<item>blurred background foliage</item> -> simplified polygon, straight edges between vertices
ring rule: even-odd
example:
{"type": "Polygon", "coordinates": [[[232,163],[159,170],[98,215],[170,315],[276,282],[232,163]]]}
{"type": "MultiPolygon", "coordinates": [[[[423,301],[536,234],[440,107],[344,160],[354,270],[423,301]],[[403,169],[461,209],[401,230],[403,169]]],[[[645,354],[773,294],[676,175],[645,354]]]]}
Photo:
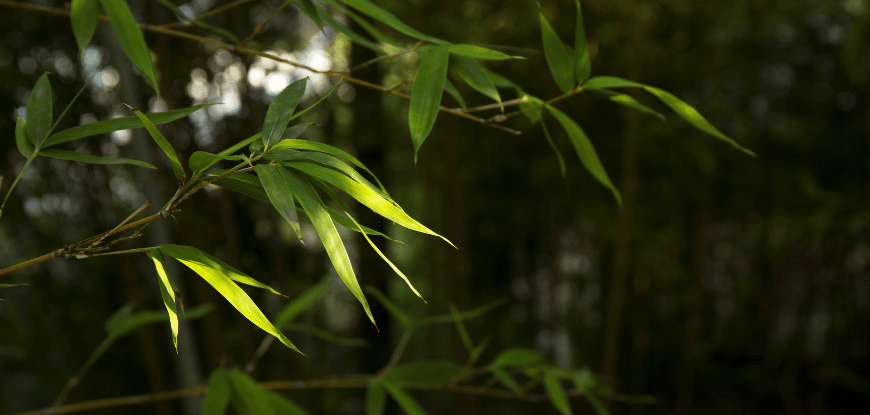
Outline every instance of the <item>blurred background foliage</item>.
{"type": "MultiPolygon", "coordinates": [[[[494,339],[482,362],[511,345],[536,348],[564,368],[590,367],[625,392],[657,395],[659,405],[612,405],[616,414],[853,413],[870,391],[870,220],[867,210],[870,171],[870,4],[866,0],[693,2],[684,0],[583,0],[594,75],[614,75],[660,87],[686,100],[726,134],[759,155],[754,160],[692,128],[648,96],[625,91],[669,116],[664,122],[585,94],[557,104],[586,130],[626,202],[623,211],[577,161],[563,131],[549,119],[555,141],[568,161],[568,175],[562,179],[555,156],[538,128],[515,117],[508,125],[525,131],[519,138],[443,114],[414,164],[407,126],[407,100],[347,84],[305,119],[321,125],[305,136],[352,152],[381,178],[395,199],[417,219],[457,244],[458,251],[435,239],[408,233],[357,207],[360,222],[407,242],[382,246],[429,301],[423,305],[358,236],[348,235],[348,247],[362,284],[378,287],[414,315],[444,314],[451,302],[466,310],[505,296],[510,304],[467,324],[475,340],[494,339]]],[[[161,100],[126,61],[105,23],[80,60],[67,19],[3,6],[0,51],[0,174],[12,178],[25,162],[13,145],[14,122],[39,74],[50,70],[58,109],[66,105],[90,73],[97,73],[89,90],[61,123],[60,128],[127,114],[121,102],[156,112],[209,101],[223,103],[161,128],[185,159],[196,150],[216,152],[258,131],[270,99],[290,82],[310,74],[290,67],[146,31],[160,81],[161,100]]],[[[139,310],[162,308],[152,266],[144,256],[50,262],[9,275],[6,281],[32,284],[3,290],[0,311],[0,413],[46,407],[105,335],[102,322],[125,302],[135,301],[139,310]]],[[[110,228],[143,203],[167,200],[176,185],[142,130],[91,138],[66,148],[100,155],[139,158],[164,168],[156,172],[124,166],[93,166],[40,158],[24,177],[0,222],[0,265],[8,266],[110,228]]],[[[215,311],[182,327],[176,356],[167,326],[149,325],[116,342],[70,395],[69,402],[168,390],[201,383],[213,368],[244,366],[263,336],[202,281],[176,267],[176,279],[187,307],[214,302],[215,311]]],[[[271,206],[216,189],[198,194],[170,221],[151,227],[139,245],[171,242],[198,247],[293,297],[334,271],[318,244],[300,245],[271,206]]],[[[365,347],[340,347],[298,332],[288,336],[308,357],[275,346],[263,357],[253,376],[259,380],[298,379],[378,371],[402,332],[378,302],[371,302],[381,332],[376,332],[339,278],[332,278],[327,296],[298,321],[340,335],[366,338],[365,347]]],[[[420,31],[454,41],[541,49],[536,5],[526,1],[464,0],[385,0],[376,2],[420,31]]],[[[248,46],[340,72],[375,56],[327,29],[321,31],[292,5],[274,18],[248,46]]],[[[432,413],[522,413],[550,406],[415,392],[432,413]]],[[[541,54],[528,54],[529,59],[490,63],[489,68],[515,81],[531,94],[545,98],[559,95],[541,54]]],[[[416,335],[406,351],[406,359],[467,358],[454,329],[447,324],[416,335]]],[[[363,390],[315,390],[287,394],[314,413],[363,414],[363,390]]],[[[206,20],[244,38],[282,2],[258,0],[206,20]]],[[[389,87],[413,75],[410,59],[401,58],[362,68],[355,76],[389,87]]],[[[542,9],[564,41],[573,37],[574,1],[546,0],[542,9]]],[[[129,0],[137,20],[160,24],[178,19],[158,1],[129,0]]],[[[124,408],[124,413],[184,413],[184,400],[124,408]]],[[[270,317],[285,303],[277,297],[255,292],[254,299],[270,317]]],[[[178,5],[192,16],[218,6],[214,0],[196,0],[178,5]]],[[[329,89],[328,79],[312,76],[313,98],[329,89]]],[[[470,106],[488,101],[456,82],[470,106]]],[[[574,410],[587,414],[592,407],[578,398],[574,410]]],[[[33,1],[37,5],[63,7],[61,1],[33,1]]],[[[309,223],[304,237],[317,238],[309,223]]]]}

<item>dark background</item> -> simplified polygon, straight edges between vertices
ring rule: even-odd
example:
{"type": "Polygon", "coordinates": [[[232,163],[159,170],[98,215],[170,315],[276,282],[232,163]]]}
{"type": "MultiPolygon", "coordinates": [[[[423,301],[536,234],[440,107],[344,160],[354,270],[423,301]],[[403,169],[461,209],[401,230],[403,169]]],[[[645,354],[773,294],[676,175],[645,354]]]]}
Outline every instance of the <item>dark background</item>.
{"type": "MultiPolygon", "coordinates": [[[[663,88],[692,104],[722,131],[759,155],[753,159],[694,129],[647,95],[629,93],[667,115],[665,122],[583,94],[557,104],[586,130],[626,203],[620,212],[610,196],[582,167],[560,126],[548,118],[550,130],[569,167],[564,179],[540,129],[517,116],[506,125],[525,131],[519,138],[455,117],[442,114],[414,165],[405,100],[368,89],[345,87],[305,119],[322,125],[306,137],[350,150],[375,172],[408,213],[458,245],[456,251],[438,239],[404,232],[362,208],[354,207],[362,223],[401,238],[408,245],[380,244],[429,300],[422,304],[359,237],[347,239],[361,284],[377,286],[414,315],[442,314],[451,302],[466,310],[506,296],[510,303],[468,324],[475,342],[493,336],[482,363],[509,346],[533,347],[564,368],[590,368],[623,392],[656,395],[659,405],[612,405],[617,414],[848,414],[863,406],[870,387],[870,218],[868,214],[870,6],[867,1],[587,1],[583,2],[594,75],[615,75],[663,88]]],[[[160,128],[185,159],[196,150],[216,152],[259,131],[271,97],[251,74],[259,59],[222,52],[191,41],[145,32],[160,79],[161,101],[122,55],[107,24],[99,24],[88,65],[82,67],[67,18],[3,6],[0,15],[0,173],[6,177],[2,194],[25,160],[14,146],[14,122],[38,76],[50,70],[57,116],[93,71],[100,70],[93,84],[61,122],[60,129],[127,113],[121,102],[152,111],[220,101],[238,111],[209,110],[160,128]]],[[[207,191],[186,202],[176,220],[161,221],[128,248],[169,242],[195,246],[294,297],[326,275],[333,275],[328,295],[299,321],[340,335],[366,338],[367,347],[339,347],[298,332],[288,336],[308,357],[273,346],[253,374],[259,380],[304,379],[378,371],[402,333],[379,303],[370,298],[381,332],[376,332],[334,273],[317,241],[300,246],[271,207],[227,191],[207,191]]],[[[0,413],[45,408],[104,337],[103,321],[129,300],[140,309],[162,309],[153,268],[142,255],[48,262],[3,277],[3,282],[27,282],[31,286],[3,289],[0,314],[0,413]]],[[[176,189],[167,165],[142,130],[130,136],[95,137],[62,147],[142,159],[164,167],[156,172],[134,167],[82,165],[40,157],[24,176],[0,220],[0,266],[9,266],[110,228],[147,200],[161,205],[176,189]]],[[[69,396],[69,402],[177,389],[186,382],[199,383],[212,368],[244,366],[264,336],[194,274],[177,266],[173,271],[187,307],[213,302],[217,310],[181,329],[181,354],[175,354],[166,324],[153,324],[117,341],[69,396]]],[[[541,49],[535,5],[524,1],[377,1],[416,29],[452,41],[541,49]]],[[[290,5],[249,45],[252,49],[294,51],[312,46],[319,30],[290,5]]],[[[433,414],[554,412],[549,404],[529,405],[494,399],[420,393],[415,395],[433,414]]],[[[540,53],[526,59],[488,65],[543,99],[560,94],[540,53]]],[[[363,413],[363,390],[306,390],[285,393],[313,413],[363,413]]],[[[416,333],[404,359],[467,358],[451,325],[416,333]]],[[[245,38],[280,2],[256,1],[206,20],[245,38]]],[[[564,40],[574,39],[574,1],[541,1],[545,14],[564,40]]],[[[363,69],[354,76],[390,86],[414,74],[401,59],[363,69]]],[[[337,71],[375,57],[369,50],[327,41],[337,71]]],[[[159,1],[129,1],[138,20],[158,24],[177,20],[159,1]]],[[[183,413],[182,403],[172,401],[93,413],[183,413]]],[[[266,315],[273,316],[287,300],[252,291],[266,315]]],[[[453,77],[471,106],[488,102],[453,77]]],[[[577,414],[593,412],[583,397],[571,400],[577,414]]],[[[307,77],[284,64],[263,70],[307,77]]],[[[185,4],[198,12],[214,7],[208,0],[185,4]]],[[[61,8],[60,1],[31,3],[61,8]]]]}

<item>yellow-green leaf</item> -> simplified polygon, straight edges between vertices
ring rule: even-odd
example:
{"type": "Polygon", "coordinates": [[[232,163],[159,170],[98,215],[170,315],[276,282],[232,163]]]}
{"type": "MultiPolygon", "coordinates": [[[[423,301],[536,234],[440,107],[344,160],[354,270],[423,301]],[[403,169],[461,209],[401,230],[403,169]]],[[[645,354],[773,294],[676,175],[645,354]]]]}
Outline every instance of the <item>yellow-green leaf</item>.
{"type": "Polygon", "coordinates": [[[420,147],[428,136],[434,126],[438,113],[446,79],[449,60],[449,53],[447,48],[442,46],[429,46],[418,49],[417,53],[420,58],[420,64],[418,68],[412,89],[409,112],[409,124],[415,151],[415,162],[420,147]]]}
{"type": "Polygon", "coordinates": [[[293,190],[291,190],[291,180],[286,176],[287,169],[274,165],[270,165],[259,164],[255,166],[255,170],[271,203],[280,214],[290,225],[300,240],[302,240],[302,235],[293,194],[293,190]]]}
{"type": "Polygon", "coordinates": [[[169,159],[176,178],[180,179],[185,176],[183,168],[172,146],[168,141],[150,120],[140,111],[136,109],[132,109],[134,113],[142,123],[153,139],[169,159]]]}
{"type": "Polygon", "coordinates": [[[178,318],[176,312],[176,300],[175,295],[176,289],[173,281],[166,268],[165,258],[156,248],[148,251],[147,256],[153,260],[158,276],[158,283],[163,301],[168,313],[174,345],[177,352],[178,318]]]}

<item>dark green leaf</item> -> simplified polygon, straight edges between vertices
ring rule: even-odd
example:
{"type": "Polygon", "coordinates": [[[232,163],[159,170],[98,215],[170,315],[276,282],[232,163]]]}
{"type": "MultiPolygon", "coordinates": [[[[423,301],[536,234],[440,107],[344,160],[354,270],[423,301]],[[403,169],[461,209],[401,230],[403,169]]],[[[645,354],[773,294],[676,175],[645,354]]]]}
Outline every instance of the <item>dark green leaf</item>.
{"type": "Polygon", "coordinates": [[[47,73],[44,73],[37,81],[34,87],[31,91],[26,108],[26,121],[25,132],[28,139],[34,146],[36,150],[41,148],[51,127],[52,121],[52,92],[47,73]]]}
{"type": "Polygon", "coordinates": [[[492,310],[508,303],[507,298],[502,298],[483,305],[472,310],[460,312],[458,316],[453,315],[453,313],[449,314],[430,317],[424,319],[419,323],[420,325],[439,324],[450,323],[456,321],[457,318],[463,321],[479,317],[492,310]]]}
{"type": "Polygon", "coordinates": [[[232,394],[229,383],[226,377],[226,370],[214,370],[212,373],[208,383],[208,389],[202,401],[201,410],[201,415],[223,415],[229,403],[232,394]]]}
{"type": "Polygon", "coordinates": [[[515,83],[509,79],[484,67],[483,69],[487,76],[493,83],[496,87],[503,88],[511,88],[519,91],[523,90],[515,83]]]}
{"type": "Polygon", "coordinates": [[[84,52],[85,48],[92,38],[94,34],[100,12],[99,0],[72,0],[70,8],[70,14],[73,31],[80,53],[84,52]]]}
{"type": "Polygon", "coordinates": [[[501,103],[501,98],[495,86],[486,74],[479,62],[472,58],[464,56],[454,56],[451,60],[451,66],[460,76],[470,86],[479,92],[496,101],[501,103]]]}
{"type": "Polygon", "coordinates": [[[555,144],[544,122],[540,122],[541,127],[548,142],[555,154],[559,165],[561,174],[563,178],[566,177],[566,164],[562,155],[558,148],[555,144]]]}
{"type": "Polygon", "coordinates": [[[539,18],[541,27],[542,39],[545,57],[551,72],[556,83],[563,92],[567,93],[574,89],[576,82],[574,71],[574,64],[566,48],[541,11],[539,18]]]}
{"type": "Polygon", "coordinates": [[[474,345],[472,340],[465,326],[458,309],[452,304],[450,304],[449,307],[451,314],[454,319],[455,325],[462,341],[471,358],[474,359],[475,356],[473,356],[474,345]]]}
{"type": "MultiPolygon", "coordinates": [[[[327,4],[331,6],[350,17],[353,21],[371,35],[376,40],[379,42],[396,47],[402,47],[401,44],[391,37],[386,35],[373,25],[354,11],[344,6],[344,4],[334,0],[322,0],[327,4]]],[[[322,13],[321,16],[322,18],[325,13],[322,13]]],[[[385,54],[382,50],[381,52],[385,54]]]]}
{"type": "Polygon", "coordinates": [[[596,395],[591,392],[587,392],[584,396],[585,396],[595,410],[597,414],[602,415],[610,415],[610,413],[604,405],[598,398],[596,395]]]}
{"type": "Polygon", "coordinates": [[[544,103],[541,99],[530,95],[523,95],[523,101],[519,105],[520,109],[523,110],[523,114],[533,123],[538,123],[542,121],[542,110],[544,103]]]}
{"type": "Polygon", "coordinates": [[[446,383],[463,372],[463,368],[450,360],[427,360],[400,364],[382,377],[390,382],[418,385],[438,385],[446,383]]]}
{"type": "Polygon", "coordinates": [[[252,176],[245,173],[238,174],[215,180],[212,183],[225,189],[245,195],[266,204],[272,204],[262,187],[258,187],[249,183],[248,181],[243,180],[243,176],[252,176]]]}
{"type": "Polygon", "coordinates": [[[604,95],[606,97],[612,102],[644,112],[654,116],[661,120],[665,119],[664,115],[659,112],[654,110],[643,104],[642,104],[629,95],[605,89],[587,89],[584,84],[584,89],[589,92],[596,94],[604,95]]]}
{"type": "Polygon", "coordinates": [[[548,373],[544,378],[544,388],[552,403],[561,415],[569,415],[573,414],[570,404],[558,377],[548,373]]]}
{"type": "Polygon", "coordinates": [[[315,123],[304,123],[302,124],[295,125],[286,129],[283,134],[281,138],[282,140],[291,139],[295,139],[299,137],[315,123]]]}
{"type": "MultiPolygon", "coordinates": [[[[44,143],[43,148],[52,146],[66,142],[96,135],[117,131],[145,127],[142,121],[136,116],[119,118],[100,121],[75,127],[52,134],[44,143]]],[[[149,114],[145,115],[154,125],[158,125],[174,121],[187,116],[198,110],[215,104],[207,103],[171,111],[149,114]]]]}
{"type": "Polygon", "coordinates": [[[305,92],[308,78],[304,78],[290,84],[275,97],[268,109],[264,122],[262,140],[266,148],[271,147],[279,141],[290,120],[299,102],[302,98],[305,92]]]}
{"type": "Polygon", "coordinates": [[[288,323],[284,330],[303,333],[320,339],[328,343],[343,347],[365,347],[370,345],[365,339],[359,338],[339,336],[318,328],[307,325],[292,323],[288,323]]]}
{"type": "Polygon", "coordinates": [[[431,131],[437,117],[446,79],[449,60],[449,53],[447,48],[442,46],[429,46],[418,49],[417,53],[420,58],[420,62],[413,84],[409,110],[409,122],[412,139],[415,149],[415,162],[419,149],[431,131]]]}
{"type": "Polygon", "coordinates": [[[378,381],[370,381],[367,389],[365,401],[366,410],[365,415],[382,415],[384,411],[386,403],[386,392],[378,381]]]}
{"type": "Polygon", "coordinates": [[[497,356],[490,365],[492,367],[518,366],[535,364],[543,361],[543,357],[541,353],[533,349],[521,348],[512,348],[504,351],[497,356]]]}
{"type": "Polygon", "coordinates": [[[144,162],[137,160],[122,158],[110,158],[79,153],[72,151],[52,149],[47,149],[39,151],[39,155],[48,157],[92,164],[112,165],[117,164],[129,164],[147,168],[156,169],[156,167],[144,162]]]}
{"type": "Polygon", "coordinates": [[[132,310],[134,306],[133,302],[129,302],[117,310],[107,318],[104,327],[107,333],[111,333],[112,331],[116,331],[121,322],[129,318],[132,314],[132,310]]]}
{"type": "Polygon", "coordinates": [[[411,395],[391,382],[383,380],[379,383],[392,397],[405,412],[409,415],[425,415],[426,413],[411,395]]]}
{"type": "Polygon", "coordinates": [[[255,170],[273,206],[290,225],[300,240],[302,240],[302,235],[290,180],[287,176],[287,169],[274,165],[270,165],[259,164],[255,166],[255,170]]]}
{"type": "Polygon", "coordinates": [[[411,37],[431,42],[436,44],[450,46],[449,42],[427,35],[412,28],[403,22],[394,15],[367,0],[344,0],[345,3],[364,14],[391,27],[397,31],[411,37]]]}
{"type": "Polygon", "coordinates": [[[166,317],[166,314],[162,312],[149,310],[126,316],[116,321],[111,327],[108,333],[110,337],[121,337],[130,333],[140,326],[156,322],[165,321],[166,317]]]}
{"type": "Polygon", "coordinates": [[[480,46],[465,44],[454,44],[449,47],[450,53],[476,59],[493,60],[520,59],[524,59],[524,57],[507,55],[507,54],[480,46]]]}
{"type": "Polygon", "coordinates": [[[163,301],[168,313],[174,345],[177,352],[178,318],[176,312],[176,303],[175,294],[176,290],[173,281],[166,268],[165,259],[161,253],[156,248],[148,251],[147,256],[153,260],[158,276],[158,283],[163,301]]]}
{"type": "Polygon", "coordinates": [[[622,207],[621,195],[611,181],[604,168],[590,140],[579,126],[568,116],[554,107],[547,105],[546,107],[562,126],[565,130],[582,163],[595,179],[610,190],[620,208],[622,207]]]}
{"type": "Polygon", "coordinates": [[[16,120],[15,134],[16,142],[17,147],[19,151],[23,156],[28,157],[33,154],[33,147],[31,142],[27,139],[26,134],[26,121],[19,115],[16,120]]]}
{"type": "Polygon", "coordinates": [[[265,391],[258,386],[255,381],[243,373],[237,370],[228,370],[224,372],[233,394],[232,404],[238,409],[243,408],[246,410],[238,412],[259,415],[267,415],[275,413],[269,399],[265,394],[265,391]]]}
{"type": "Polygon", "coordinates": [[[461,108],[468,108],[464,100],[464,99],[460,93],[452,83],[449,79],[445,81],[445,86],[444,91],[446,92],[457,101],[457,102],[461,108]]]}
{"type": "Polygon", "coordinates": [[[322,30],[322,20],[319,14],[319,8],[310,0],[297,0],[293,3],[307,16],[322,30]]]}
{"type": "Polygon", "coordinates": [[[218,155],[202,151],[198,151],[191,154],[188,165],[192,172],[198,172],[203,171],[222,160],[241,160],[240,156],[218,155]]]}
{"type": "Polygon", "coordinates": [[[579,0],[575,0],[576,8],[575,44],[574,69],[575,81],[582,82],[588,78],[591,72],[591,61],[585,34],[584,24],[581,5],[579,0]]]}
{"type": "Polygon", "coordinates": [[[180,179],[186,175],[174,149],[168,141],[150,120],[140,111],[136,109],[132,109],[135,114],[143,124],[153,139],[169,159],[172,167],[173,172],[176,178],[180,179]]]}
{"type": "Polygon", "coordinates": [[[143,37],[142,33],[129,8],[126,1],[110,0],[100,0],[109,17],[113,29],[117,39],[126,55],[135,66],[150,80],[155,91],[159,95],[159,89],[152,64],[149,51],[143,37]]]}
{"type": "Polygon", "coordinates": [[[522,396],[523,394],[522,388],[510,373],[499,367],[494,367],[492,370],[493,375],[506,387],[519,396],[522,396]]]}
{"type": "Polygon", "coordinates": [[[287,398],[276,392],[267,390],[263,390],[261,396],[268,402],[275,414],[284,415],[307,415],[308,413],[287,398]]]}

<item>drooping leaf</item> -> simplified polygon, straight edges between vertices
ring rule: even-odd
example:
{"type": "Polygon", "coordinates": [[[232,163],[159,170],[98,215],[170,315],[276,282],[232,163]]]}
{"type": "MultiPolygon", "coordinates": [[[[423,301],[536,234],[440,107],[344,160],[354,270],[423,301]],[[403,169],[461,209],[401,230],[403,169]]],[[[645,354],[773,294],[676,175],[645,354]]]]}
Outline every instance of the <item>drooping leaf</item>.
{"type": "Polygon", "coordinates": [[[85,48],[92,38],[95,32],[100,10],[99,0],[72,0],[70,8],[70,14],[73,31],[80,53],[84,52],[85,48]]]}
{"type": "Polygon", "coordinates": [[[328,343],[343,347],[366,347],[370,345],[365,339],[361,338],[341,336],[336,335],[328,331],[317,328],[309,325],[294,323],[288,323],[285,327],[286,331],[300,332],[320,339],[328,343]]]}
{"type": "Polygon", "coordinates": [[[427,35],[412,28],[403,22],[390,12],[378,6],[367,0],[344,0],[344,3],[364,14],[374,19],[391,27],[397,31],[411,37],[441,45],[450,46],[449,42],[427,35]]]}
{"type": "Polygon", "coordinates": [[[199,250],[195,248],[176,245],[162,245],[158,247],[161,252],[178,260],[193,270],[212,286],[242,314],[253,323],[268,333],[273,335],[288,347],[298,352],[299,350],[278,330],[274,327],[247,294],[232,281],[234,280],[274,291],[237,271],[199,250]],[[239,281],[242,276],[244,281],[239,281]]]}
{"type": "Polygon", "coordinates": [[[277,153],[284,149],[297,150],[312,150],[328,154],[348,161],[370,174],[384,194],[388,194],[385,188],[374,173],[356,158],[349,154],[335,147],[325,144],[313,141],[293,139],[286,139],[277,144],[271,151],[277,153]]]}
{"type": "Polygon", "coordinates": [[[19,151],[23,156],[28,157],[33,154],[33,147],[31,142],[27,139],[26,134],[26,121],[19,115],[16,120],[15,134],[16,144],[19,151]]]}
{"type": "Polygon", "coordinates": [[[282,140],[291,139],[295,139],[299,137],[315,123],[304,123],[302,124],[295,125],[286,129],[283,134],[281,138],[282,140]]]}
{"type": "Polygon", "coordinates": [[[357,226],[357,224],[352,221],[344,214],[337,211],[328,206],[327,207],[327,211],[329,212],[330,216],[335,223],[349,230],[356,232],[360,232],[359,227],[361,227],[365,234],[380,236],[397,243],[404,243],[392,238],[385,234],[362,225],[357,226]]]}
{"type": "Polygon", "coordinates": [[[469,354],[471,359],[474,360],[476,356],[473,356],[474,346],[473,342],[462,320],[459,312],[457,308],[452,304],[449,305],[451,314],[454,319],[455,325],[460,336],[460,338],[469,354]]]}
{"type": "Polygon", "coordinates": [[[583,84],[584,89],[596,89],[611,88],[634,87],[644,89],[658,98],[673,110],[681,117],[696,128],[731,145],[735,148],[751,156],[757,156],[751,151],[741,146],[732,139],[723,134],[705,119],[696,109],[667,91],[654,87],[623,79],[609,76],[601,76],[590,79],[583,84]]]}
{"type": "Polygon", "coordinates": [[[427,46],[418,49],[417,53],[420,58],[420,62],[413,84],[409,110],[409,124],[415,151],[415,163],[419,149],[433,128],[437,117],[446,79],[449,60],[449,52],[447,48],[442,46],[427,46]]]}
{"type": "Polygon", "coordinates": [[[407,328],[411,328],[411,320],[406,313],[383,293],[372,286],[366,286],[364,291],[373,296],[383,305],[385,309],[397,319],[401,324],[407,328]]]}
{"type": "Polygon", "coordinates": [[[160,94],[149,52],[142,33],[129,8],[126,1],[112,0],[100,0],[109,17],[113,29],[116,37],[122,49],[133,64],[150,80],[155,91],[159,95],[160,94]]]}
{"type": "Polygon", "coordinates": [[[262,140],[266,148],[270,148],[279,141],[290,120],[297,105],[304,95],[308,79],[307,77],[290,84],[275,97],[268,109],[264,122],[262,140]]]}
{"type": "Polygon", "coordinates": [[[591,60],[586,39],[581,5],[579,0],[575,0],[576,12],[574,64],[575,81],[581,83],[587,79],[591,72],[591,60]]]}
{"type": "Polygon", "coordinates": [[[42,148],[43,143],[51,127],[53,116],[52,92],[47,73],[43,73],[37,81],[34,87],[31,91],[26,107],[26,119],[25,132],[28,139],[33,145],[36,150],[42,148]]]}
{"type": "Polygon", "coordinates": [[[174,149],[168,141],[150,120],[140,111],[136,109],[132,109],[134,113],[139,119],[145,127],[149,134],[168,158],[169,158],[173,172],[176,178],[180,179],[186,175],[174,149]]]}
{"type": "Polygon", "coordinates": [[[512,375],[500,367],[496,367],[491,369],[493,375],[506,387],[519,396],[522,396],[523,394],[522,388],[512,375]]]}
{"type": "Polygon", "coordinates": [[[599,94],[605,96],[612,102],[650,114],[661,120],[665,119],[664,115],[639,102],[629,95],[605,89],[587,89],[584,84],[584,89],[595,94],[599,94]]]}
{"type": "Polygon", "coordinates": [[[29,284],[25,283],[2,283],[4,284],[0,284],[0,288],[9,288],[19,286],[29,286],[29,284]]]}
{"type": "Polygon", "coordinates": [[[328,154],[317,152],[306,152],[291,150],[287,150],[279,152],[272,152],[266,153],[265,159],[269,160],[273,160],[285,163],[287,162],[302,161],[310,162],[339,171],[364,186],[377,193],[382,197],[393,203],[395,202],[385,193],[380,188],[376,187],[359,173],[343,161],[334,156],[328,154]]]}
{"type": "Polygon", "coordinates": [[[425,415],[426,413],[413,397],[407,392],[391,382],[381,379],[380,384],[391,396],[408,415],[425,415]]]}
{"type": "Polygon", "coordinates": [[[275,414],[269,398],[265,395],[265,391],[258,386],[255,381],[243,373],[237,370],[226,370],[225,376],[233,395],[231,402],[235,408],[239,409],[239,413],[245,413],[261,415],[266,415],[275,414]]]}
{"type": "Polygon", "coordinates": [[[233,156],[216,154],[200,151],[196,151],[189,157],[188,165],[191,171],[196,172],[203,171],[222,160],[241,160],[241,156],[233,156]]]}
{"type": "Polygon", "coordinates": [[[470,86],[479,92],[496,101],[501,103],[501,99],[498,91],[488,76],[487,76],[479,62],[472,58],[464,56],[454,56],[451,60],[451,66],[460,76],[470,86]]]}
{"type": "Polygon", "coordinates": [[[490,365],[492,367],[497,367],[518,366],[535,364],[543,361],[543,355],[536,350],[525,348],[511,348],[504,351],[497,356],[490,365]]]}
{"type": "Polygon", "coordinates": [[[608,176],[590,140],[579,126],[569,117],[559,110],[549,105],[545,106],[562,126],[565,130],[582,163],[595,179],[610,190],[620,208],[622,207],[621,195],[608,176]]]}
{"type": "Polygon", "coordinates": [[[561,415],[570,415],[573,413],[568,399],[560,382],[559,378],[551,374],[546,374],[544,378],[544,388],[552,403],[561,415]]]}
{"type": "Polygon", "coordinates": [[[289,180],[292,188],[296,190],[295,196],[313,224],[332,263],[343,282],[362,305],[369,319],[374,323],[374,319],[371,313],[368,303],[363,294],[352,267],[345,247],[322,201],[308,181],[296,172],[288,170],[286,176],[289,180]]]}
{"type": "Polygon", "coordinates": [[[166,268],[165,259],[161,253],[156,249],[152,249],[147,252],[147,256],[153,260],[158,276],[158,283],[163,301],[168,313],[174,345],[177,352],[178,318],[176,312],[176,303],[175,294],[176,290],[172,278],[170,277],[166,268]]]}
{"type": "Polygon", "coordinates": [[[201,415],[224,415],[226,408],[230,401],[232,393],[230,386],[225,374],[226,370],[214,370],[209,380],[207,391],[202,401],[201,410],[201,415]]]}
{"type": "Polygon", "coordinates": [[[463,372],[463,368],[452,361],[448,360],[425,360],[423,361],[411,362],[398,365],[392,370],[382,377],[390,382],[418,385],[437,385],[446,383],[463,372]]]}
{"type": "Polygon", "coordinates": [[[312,307],[318,299],[322,297],[328,286],[328,278],[323,278],[320,282],[295,298],[288,304],[282,308],[273,320],[277,328],[282,329],[295,318],[312,307]]]}
{"type": "Polygon", "coordinates": [[[525,59],[524,57],[518,56],[512,56],[499,51],[480,46],[467,44],[454,44],[449,47],[450,53],[476,59],[493,60],[520,59],[525,59]]]}
{"type": "Polygon", "coordinates": [[[366,393],[365,404],[366,410],[365,415],[382,415],[386,404],[386,392],[379,382],[374,380],[369,382],[366,393]]]}
{"type": "Polygon", "coordinates": [[[111,158],[84,154],[72,151],[53,149],[40,150],[39,155],[54,158],[78,162],[93,164],[109,165],[122,164],[129,164],[152,169],[156,169],[156,167],[142,161],[123,158],[111,158]]]}
{"type": "Polygon", "coordinates": [[[539,18],[540,21],[543,47],[546,60],[555,81],[560,90],[567,93],[574,89],[576,82],[574,71],[574,64],[566,48],[555,31],[546,19],[542,11],[539,18]]]}
{"type": "Polygon", "coordinates": [[[445,86],[444,91],[448,93],[452,97],[456,100],[460,107],[464,109],[468,107],[467,106],[461,94],[458,90],[449,79],[445,81],[445,86]]]}
{"type": "Polygon", "coordinates": [[[280,214],[290,225],[300,240],[302,240],[302,235],[290,180],[286,175],[287,169],[276,165],[259,164],[255,166],[255,170],[271,203],[280,214]]]}
{"type": "Polygon", "coordinates": [[[496,87],[503,88],[509,88],[514,89],[518,91],[522,91],[519,85],[507,78],[484,67],[483,69],[487,76],[493,83],[496,87]]]}
{"type": "Polygon", "coordinates": [[[263,390],[262,395],[275,414],[282,415],[307,415],[307,412],[284,396],[276,392],[268,390],[263,390]]]}
{"type": "Polygon", "coordinates": [[[556,155],[562,177],[566,177],[566,164],[562,155],[560,151],[553,140],[547,128],[546,123],[540,122],[543,131],[546,139],[548,143],[556,155]]]}
{"type": "MultiPolygon", "coordinates": [[[[145,127],[142,121],[136,116],[132,116],[100,121],[74,127],[52,134],[44,143],[42,148],[44,148],[71,141],[96,135],[117,131],[145,127]]],[[[216,104],[207,103],[176,110],[149,114],[145,115],[152,124],[158,125],[174,121],[187,116],[198,110],[216,104]]]]}
{"type": "Polygon", "coordinates": [[[272,204],[262,187],[257,187],[242,179],[243,175],[248,175],[245,173],[238,174],[215,180],[212,183],[225,189],[245,195],[266,204],[272,204]]]}

